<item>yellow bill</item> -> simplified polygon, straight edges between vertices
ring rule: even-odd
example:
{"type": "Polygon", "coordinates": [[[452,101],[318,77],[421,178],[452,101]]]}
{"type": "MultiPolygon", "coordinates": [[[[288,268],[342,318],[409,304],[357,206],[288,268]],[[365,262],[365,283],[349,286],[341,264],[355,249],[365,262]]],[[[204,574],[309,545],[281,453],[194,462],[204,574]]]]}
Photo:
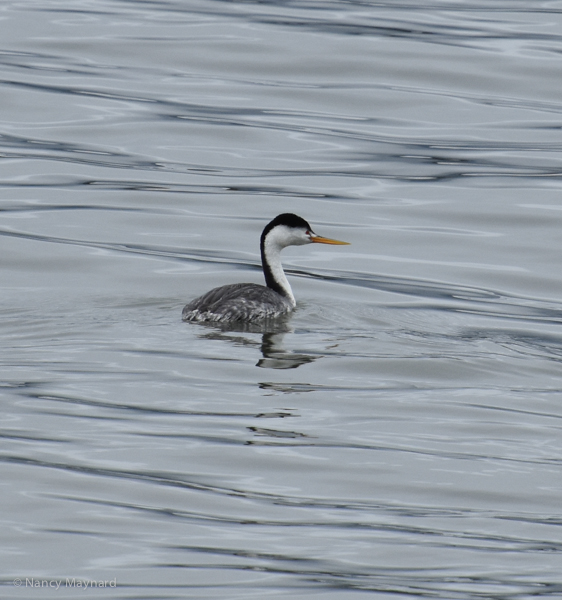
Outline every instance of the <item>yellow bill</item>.
{"type": "Polygon", "coordinates": [[[311,234],[310,237],[311,241],[315,243],[319,243],[335,245],[350,245],[350,243],[344,241],[340,241],[315,235],[316,234],[311,234]]]}

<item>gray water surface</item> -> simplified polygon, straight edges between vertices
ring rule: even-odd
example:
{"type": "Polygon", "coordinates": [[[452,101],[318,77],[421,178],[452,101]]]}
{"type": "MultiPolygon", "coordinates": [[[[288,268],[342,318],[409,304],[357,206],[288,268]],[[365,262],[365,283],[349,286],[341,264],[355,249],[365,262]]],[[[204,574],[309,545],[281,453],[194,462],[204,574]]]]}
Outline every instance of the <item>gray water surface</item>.
{"type": "Polygon", "coordinates": [[[263,598],[516,600],[562,597],[562,223],[561,97],[562,3],[541,1],[436,2],[426,5],[389,2],[296,2],[276,3],[83,1],[5,2],[0,13],[0,217],[1,513],[2,587],[7,598],[263,598]],[[181,323],[182,305],[219,284],[262,280],[258,242],[263,225],[280,212],[295,212],[309,221],[318,234],[348,241],[353,245],[288,248],[282,256],[299,306],[285,328],[239,331],[181,323]]]}

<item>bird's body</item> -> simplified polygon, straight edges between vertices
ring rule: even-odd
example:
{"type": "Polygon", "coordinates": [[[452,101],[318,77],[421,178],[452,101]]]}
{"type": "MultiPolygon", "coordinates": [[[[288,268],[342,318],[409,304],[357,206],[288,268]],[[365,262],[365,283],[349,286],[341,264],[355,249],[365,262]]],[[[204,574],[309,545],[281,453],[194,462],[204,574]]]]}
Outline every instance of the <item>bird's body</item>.
{"type": "Polygon", "coordinates": [[[183,321],[226,323],[224,322],[248,322],[280,317],[292,311],[296,307],[296,302],[280,261],[280,251],[285,247],[291,245],[302,245],[310,243],[343,244],[348,243],[316,236],[307,222],[298,216],[286,213],[278,216],[265,227],[261,236],[260,247],[266,286],[250,283],[231,284],[215,288],[185,306],[182,313],[183,321]]]}
{"type": "Polygon", "coordinates": [[[248,321],[279,317],[290,312],[293,307],[290,301],[268,287],[252,283],[239,283],[221,286],[210,291],[186,305],[183,310],[182,317],[184,321],[204,321],[227,322],[248,321]]]}

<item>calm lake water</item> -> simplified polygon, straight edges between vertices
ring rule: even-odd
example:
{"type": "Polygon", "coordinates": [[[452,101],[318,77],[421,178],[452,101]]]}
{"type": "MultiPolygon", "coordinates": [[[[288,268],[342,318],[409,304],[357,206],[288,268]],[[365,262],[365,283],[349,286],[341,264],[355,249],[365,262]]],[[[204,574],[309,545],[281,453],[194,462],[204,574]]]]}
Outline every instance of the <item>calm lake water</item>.
{"type": "Polygon", "coordinates": [[[562,3],[558,1],[476,0],[420,3],[341,1],[266,2],[79,0],[4,1],[1,9],[0,216],[1,514],[2,596],[13,598],[226,598],[515,600],[562,597],[562,3]],[[262,280],[258,242],[262,227],[280,212],[295,212],[309,221],[318,234],[348,241],[353,245],[289,248],[282,254],[299,305],[285,331],[228,331],[181,322],[182,305],[218,284],[262,280]]]}

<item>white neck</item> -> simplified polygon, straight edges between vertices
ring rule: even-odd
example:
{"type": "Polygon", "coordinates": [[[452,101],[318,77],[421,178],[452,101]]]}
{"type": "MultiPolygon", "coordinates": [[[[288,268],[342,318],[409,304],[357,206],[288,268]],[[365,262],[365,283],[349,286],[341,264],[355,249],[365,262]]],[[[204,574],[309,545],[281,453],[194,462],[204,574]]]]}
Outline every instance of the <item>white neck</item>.
{"type": "Polygon", "coordinates": [[[268,266],[272,277],[281,290],[283,294],[291,304],[293,308],[297,305],[290,285],[283,269],[280,257],[281,250],[288,244],[273,232],[272,232],[266,237],[263,250],[264,260],[268,265],[264,265],[264,271],[268,266]]]}

